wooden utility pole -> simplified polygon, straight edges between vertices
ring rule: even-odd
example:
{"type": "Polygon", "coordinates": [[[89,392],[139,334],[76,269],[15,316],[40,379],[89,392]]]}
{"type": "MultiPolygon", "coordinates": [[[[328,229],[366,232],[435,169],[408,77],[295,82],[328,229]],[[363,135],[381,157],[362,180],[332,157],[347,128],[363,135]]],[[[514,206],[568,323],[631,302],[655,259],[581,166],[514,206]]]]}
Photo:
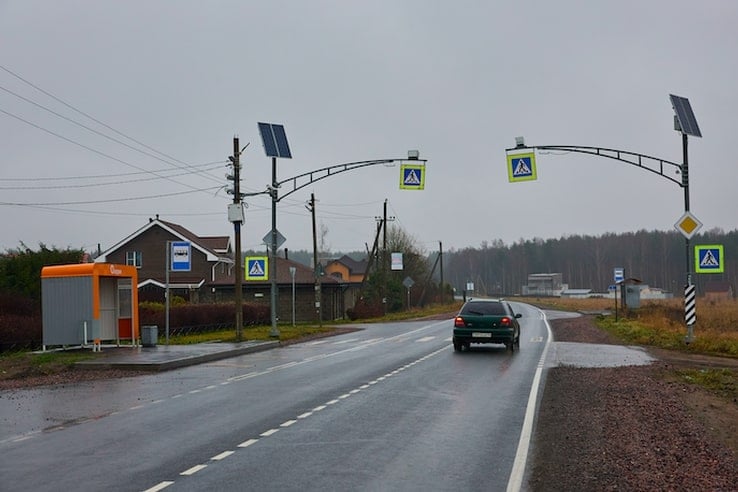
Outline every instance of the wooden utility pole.
{"type": "Polygon", "coordinates": [[[315,286],[315,307],[319,324],[322,328],[322,319],[321,288],[318,258],[317,240],[316,219],[315,200],[314,193],[311,193],[311,198],[307,208],[311,212],[312,218],[313,250],[315,286]]]}
{"type": "MultiPolygon", "coordinates": [[[[234,238],[235,242],[234,261],[234,291],[235,313],[236,339],[239,343],[242,339],[243,316],[242,299],[242,284],[243,274],[241,266],[241,219],[231,217],[234,225],[234,238]]],[[[233,174],[228,177],[233,179],[233,202],[234,206],[241,207],[240,179],[240,154],[239,141],[238,137],[233,137],[233,155],[229,158],[233,167],[233,174]]]]}
{"type": "Polygon", "coordinates": [[[443,304],[445,300],[444,278],[443,267],[443,256],[442,243],[443,242],[439,241],[439,250],[440,272],[440,303],[443,304]]]}

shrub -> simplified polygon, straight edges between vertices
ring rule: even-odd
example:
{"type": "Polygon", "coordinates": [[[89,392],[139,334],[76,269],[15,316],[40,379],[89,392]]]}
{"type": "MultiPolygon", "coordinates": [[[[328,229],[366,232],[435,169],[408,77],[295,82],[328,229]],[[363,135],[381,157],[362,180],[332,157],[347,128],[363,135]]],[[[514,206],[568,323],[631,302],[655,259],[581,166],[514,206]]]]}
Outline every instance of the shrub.
{"type": "Polygon", "coordinates": [[[378,302],[368,302],[362,299],[360,299],[353,308],[348,309],[346,313],[350,320],[354,321],[358,319],[368,319],[380,317],[384,315],[384,309],[382,304],[378,302]]]}
{"type": "MultiPolygon", "coordinates": [[[[196,327],[208,328],[213,327],[234,326],[235,322],[235,305],[231,303],[220,303],[218,304],[189,304],[170,306],[169,315],[169,328],[196,327]]],[[[139,322],[140,326],[149,325],[156,325],[163,328],[166,323],[166,314],[164,306],[158,303],[147,303],[139,304],[139,322]]],[[[268,324],[270,320],[270,310],[269,306],[253,304],[242,304],[243,326],[264,324],[268,324]]]]}

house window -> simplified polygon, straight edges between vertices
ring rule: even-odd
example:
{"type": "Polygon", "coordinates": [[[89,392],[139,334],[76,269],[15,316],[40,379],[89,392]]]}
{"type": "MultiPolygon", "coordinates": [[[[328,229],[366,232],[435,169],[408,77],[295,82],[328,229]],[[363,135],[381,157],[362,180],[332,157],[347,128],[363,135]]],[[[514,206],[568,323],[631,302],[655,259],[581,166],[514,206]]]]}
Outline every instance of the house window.
{"type": "Polygon", "coordinates": [[[130,251],[126,253],[126,265],[131,265],[141,269],[142,263],[142,253],[139,251],[130,251]]]}

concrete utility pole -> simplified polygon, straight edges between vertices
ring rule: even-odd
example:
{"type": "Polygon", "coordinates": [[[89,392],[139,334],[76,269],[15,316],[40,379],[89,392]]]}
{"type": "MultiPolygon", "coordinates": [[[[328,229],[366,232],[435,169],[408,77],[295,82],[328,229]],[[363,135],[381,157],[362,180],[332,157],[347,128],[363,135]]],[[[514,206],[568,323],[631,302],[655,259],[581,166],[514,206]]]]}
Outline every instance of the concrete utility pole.
{"type": "Polygon", "coordinates": [[[315,308],[319,324],[322,328],[322,319],[321,286],[318,260],[317,237],[315,200],[314,193],[311,193],[311,198],[307,208],[311,212],[312,218],[313,251],[314,260],[315,294],[315,308]]]}

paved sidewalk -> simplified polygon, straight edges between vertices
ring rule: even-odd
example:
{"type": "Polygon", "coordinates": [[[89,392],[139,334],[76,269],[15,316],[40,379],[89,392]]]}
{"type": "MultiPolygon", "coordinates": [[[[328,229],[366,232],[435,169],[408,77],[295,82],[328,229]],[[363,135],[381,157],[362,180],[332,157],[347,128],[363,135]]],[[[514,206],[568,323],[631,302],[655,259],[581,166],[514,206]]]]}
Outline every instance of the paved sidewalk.
{"type": "Polygon", "coordinates": [[[91,360],[77,362],[76,366],[82,369],[120,369],[156,372],[227,358],[238,356],[243,354],[267,350],[279,346],[279,341],[248,341],[239,343],[206,343],[187,345],[157,345],[152,347],[110,346],[103,346],[98,358],[91,360]]]}

